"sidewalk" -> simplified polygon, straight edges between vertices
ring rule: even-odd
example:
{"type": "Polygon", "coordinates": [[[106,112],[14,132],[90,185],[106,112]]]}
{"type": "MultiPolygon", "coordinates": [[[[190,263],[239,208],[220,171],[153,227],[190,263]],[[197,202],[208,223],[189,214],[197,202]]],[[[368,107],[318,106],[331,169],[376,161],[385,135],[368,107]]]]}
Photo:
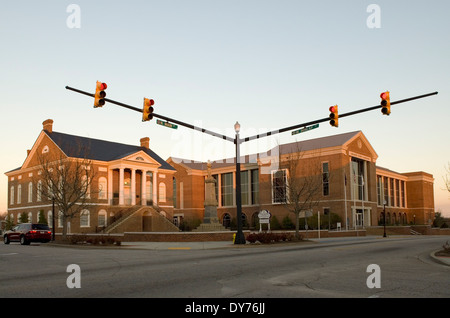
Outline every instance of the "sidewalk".
{"type": "Polygon", "coordinates": [[[239,246],[240,245],[235,245],[230,241],[208,241],[204,242],[122,242],[120,246],[132,249],[141,249],[164,250],[180,250],[203,249],[231,248],[239,246]]]}
{"type": "MultiPolygon", "coordinates": [[[[275,244],[271,245],[255,244],[236,245],[231,241],[206,241],[204,242],[122,242],[121,246],[126,248],[133,249],[163,250],[199,250],[233,248],[265,247],[274,246],[283,246],[283,244],[275,244]]],[[[325,239],[310,239],[309,243],[303,242],[309,244],[313,242],[316,243],[335,243],[347,241],[356,241],[380,239],[378,236],[367,236],[365,237],[329,238],[325,239]]],[[[431,258],[438,263],[450,266],[450,257],[435,256],[437,250],[430,253],[431,258]]],[[[285,243],[289,245],[294,243],[285,243]]]]}

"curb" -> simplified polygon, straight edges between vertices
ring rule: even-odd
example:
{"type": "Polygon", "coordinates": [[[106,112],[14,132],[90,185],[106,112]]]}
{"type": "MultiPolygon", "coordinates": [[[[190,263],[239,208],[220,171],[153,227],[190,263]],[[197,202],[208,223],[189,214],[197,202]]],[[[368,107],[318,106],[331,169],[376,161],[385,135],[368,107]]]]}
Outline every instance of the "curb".
{"type": "Polygon", "coordinates": [[[437,256],[435,255],[436,253],[442,251],[440,250],[436,250],[430,253],[430,257],[436,261],[437,263],[442,264],[448,266],[450,266],[450,257],[441,256],[437,256]]]}

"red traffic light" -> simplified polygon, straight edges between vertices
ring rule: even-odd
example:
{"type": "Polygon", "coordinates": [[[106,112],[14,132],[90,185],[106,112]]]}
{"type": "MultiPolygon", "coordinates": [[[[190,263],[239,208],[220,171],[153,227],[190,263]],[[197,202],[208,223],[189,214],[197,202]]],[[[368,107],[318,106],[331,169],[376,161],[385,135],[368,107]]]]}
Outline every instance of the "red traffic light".
{"type": "Polygon", "coordinates": [[[153,118],[153,114],[154,108],[152,107],[154,104],[155,103],[153,99],[144,98],[143,109],[143,114],[142,121],[148,121],[152,119],[153,118]]]}
{"type": "Polygon", "coordinates": [[[107,89],[107,85],[106,83],[98,82],[97,83],[97,87],[99,90],[103,90],[107,89]]]}
{"type": "Polygon", "coordinates": [[[96,86],[96,90],[94,98],[95,98],[94,103],[94,107],[101,107],[105,104],[105,100],[104,99],[106,96],[106,92],[104,91],[107,87],[107,85],[108,84],[97,81],[96,86]]]}
{"type": "Polygon", "coordinates": [[[391,103],[390,102],[390,95],[389,91],[385,91],[387,92],[382,92],[380,95],[381,100],[382,98],[380,105],[381,103],[382,108],[381,111],[383,115],[390,115],[391,112],[390,107],[391,103]]]}
{"type": "Polygon", "coordinates": [[[338,127],[338,116],[339,118],[338,111],[338,105],[334,105],[329,108],[330,113],[329,118],[331,119],[330,121],[330,125],[334,127],[338,127]]]}

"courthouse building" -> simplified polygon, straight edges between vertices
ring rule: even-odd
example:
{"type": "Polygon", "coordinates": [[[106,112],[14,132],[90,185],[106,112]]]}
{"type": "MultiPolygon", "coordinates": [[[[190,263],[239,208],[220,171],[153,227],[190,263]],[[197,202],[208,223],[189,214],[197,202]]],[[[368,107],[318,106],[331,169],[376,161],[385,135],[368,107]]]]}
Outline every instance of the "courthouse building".
{"type": "MultiPolygon", "coordinates": [[[[40,166],[36,158],[44,153],[56,153],[75,160],[84,158],[89,159],[96,173],[91,185],[92,192],[88,205],[79,217],[70,220],[69,233],[85,233],[104,232],[109,233],[153,231],[176,231],[182,222],[198,223],[204,218],[205,180],[208,174],[206,162],[195,162],[189,159],[171,158],[164,160],[149,148],[149,138],[142,138],[138,146],[71,135],[53,131],[53,120],[45,120],[43,128],[21,167],[5,173],[8,178],[8,215],[16,224],[24,211],[31,222],[37,222],[41,210],[48,220],[52,220],[52,199],[40,194],[40,166]],[[82,145],[91,151],[84,153],[74,152],[74,145],[82,145]]],[[[243,219],[250,227],[255,226],[258,213],[262,210],[267,210],[280,221],[287,216],[294,222],[294,214],[288,210],[286,202],[290,200],[289,189],[294,182],[296,176],[318,180],[314,193],[314,205],[306,213],[336,214],[341,218],[341,229],[379,225],[385,211],[387,224],[430,224],[434,218],[433,176],[424,172],[400,173],[376,166],[377,154],[362,132],[358,131],[281,145],[262,153],[241,157],[241,186],[243,219]]],[[[236,209],[235,158],[212,161],[211,172],[216,181],[216,192],[218,220],[227,227],[236,219],[236,209]]],[[[62,225],[56,211],[56,232],[61,231],[62,225]]]]}
{"type": "MultiPolygon", "coordinates": [[[[430,224],[434,218],[433,175],[423,172],[400,173],[376,166],[377,154],[361,130],[337,135],[281,145],[263,153],[241,157],[241,183],[243,222],[251,227],[256,225],[258,213],[262,210],[267,210],[281,222],[287,215],[295,225],[294,213],[290,212],[286,203],[292,201],[289,196],[291,185],[297,177],[316,176],[315,190],[310,184],[303,196],[307,195],[314,191],[314,201],[310,208],[300,213],[301,216],[320,213],[322,217],[331,213],[337,214],[341,220],[341,229],[360,228],[383,224],[385,211],[387,224],[397,225],[416,224],[430,224]]],[[[169,158],[168,163],[175,167],[176,193],[174,211],[174,218],[201,218],[204,210],[204,179],[207,173],[207,163],[178,158],[169,158]]],[[[226,226],[236,217],[235,168],[235,158],[213,161],[211,175],[216,179],[216,195],[219,219],[226,226]]]]}

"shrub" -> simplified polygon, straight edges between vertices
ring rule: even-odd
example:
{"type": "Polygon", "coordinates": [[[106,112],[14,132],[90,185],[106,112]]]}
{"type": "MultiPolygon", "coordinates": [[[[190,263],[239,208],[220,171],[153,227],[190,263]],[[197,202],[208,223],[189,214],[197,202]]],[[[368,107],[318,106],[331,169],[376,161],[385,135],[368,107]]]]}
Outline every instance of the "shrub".
{"type": "Polygon", "coordinates": [[[262,244],[267,244],[279,242],[292,241],[294,236],[290,233],[284,233],[286,232],[279,233],[267,232],[263,232],[261,233],[252,233],[248,235],[246,240],[251,243],[255,243],[258,242],[262,244]]]}

